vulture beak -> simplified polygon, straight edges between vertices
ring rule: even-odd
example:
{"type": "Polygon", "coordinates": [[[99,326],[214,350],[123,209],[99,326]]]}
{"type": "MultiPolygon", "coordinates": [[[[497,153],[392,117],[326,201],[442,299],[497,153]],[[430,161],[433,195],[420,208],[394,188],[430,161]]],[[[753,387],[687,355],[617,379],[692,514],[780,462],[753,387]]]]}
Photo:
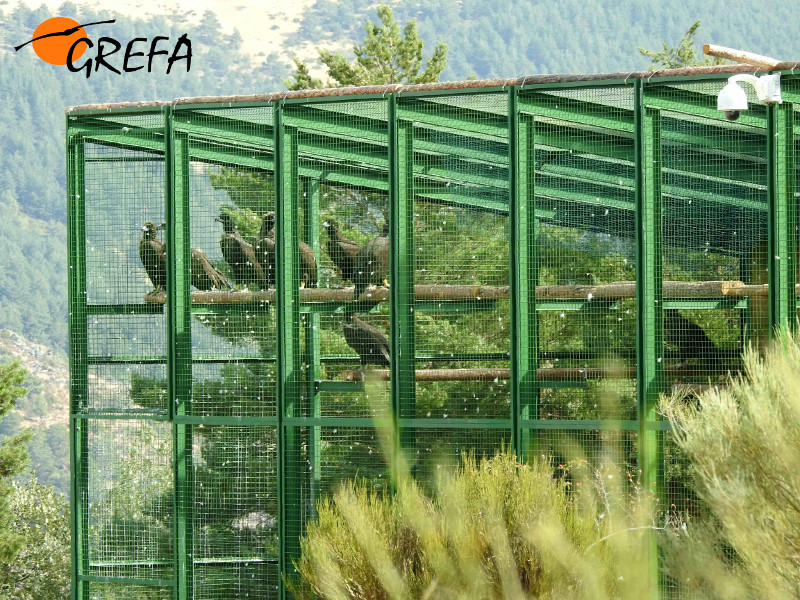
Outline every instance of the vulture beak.
{"type": "Polygon", "coordinates": [[[222,220],[221,216],[216,216],[218,217],[215,217],[214,221],[218,222],[222,222],[222,220]]]}
{"type": "Polygon", "coordinates": [[[142,232],[146,232],[147,231],[147,227],[145,226],[143,226],[140,228],[142,232]]]}
{"type": "Polygon", "coordinates": [[[163,222],[155,229],[160,230],[165,230],[166,228],[166,224],[167,223],[163,222]]]}

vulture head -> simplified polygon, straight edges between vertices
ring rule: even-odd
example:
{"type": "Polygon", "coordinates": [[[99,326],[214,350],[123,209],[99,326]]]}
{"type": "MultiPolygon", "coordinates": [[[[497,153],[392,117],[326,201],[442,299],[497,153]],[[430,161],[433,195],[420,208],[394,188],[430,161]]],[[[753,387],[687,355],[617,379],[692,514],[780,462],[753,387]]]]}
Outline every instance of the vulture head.
{"type": "Polygon", "coordinates": [[[236,232],[236,226],[232,216],[226,212],[222,212],[219,216],[215,218],[215,221],[222,223],[225,234],[232,234],[236,232]]]}
{"type": "Polygon", "coordinates": [[[338,223],[334,220],[329,218],[324,221],[321,225],[327,230],[329,234],[335,235],[338,231],[338,223]]]}
{"type": "Polygon", "coordinates": [[[157,227],[153,222],[147,221],[141,229],[143,233],[143,239],[148,240],[156,240],[158,235],[158,230],[164,227],[157,227]]]}
{"type": "Polygon", "coordinates": [[[261,228],[259,233],[259,237],[263,238],[270,237],[274,236],[274,229],[276,220],[274,211],[267,212],[263,215],[261,228]]]}

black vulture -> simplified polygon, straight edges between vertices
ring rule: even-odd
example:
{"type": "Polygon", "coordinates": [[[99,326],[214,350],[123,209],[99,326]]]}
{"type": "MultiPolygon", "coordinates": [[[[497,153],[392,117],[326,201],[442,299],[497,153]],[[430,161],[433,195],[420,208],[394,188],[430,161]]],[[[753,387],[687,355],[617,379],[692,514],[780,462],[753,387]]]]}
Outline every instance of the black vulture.
{"type": "Polygon", "coordinates": [[[682,360],[699,359],[709,371],[717,370],[721,367],[722,351],[708,336],[701,327],[681,315],[677,309],[664,309],[664,323],[665,335],[667,343],[674,346],[682,360]]]}
{"type": "Polygon", "coordinates": [[[191,248],[191,284],[199,290],[206,291],[216,289],[228,289],[231,287],[222,273],[213,265],[202,251],[198,249],[191,248]]]}
{"type": "Polygon", "coordinates": [[[355,287],[355,299],[358,300],[362,293],[371,285],[387,284],[387,280],[389,268],[389,255],[390,241],[388,237],[388,223],[385,223],[382,235],[371,240],[358,252],[355,263],[354,281],[355,287]]]}
{"type": "Polygon", "coordinates": [[[142,228],[142,238],[139,243],[139,253],[141,261],[153,286],[158,289],[166,288],[166,247],[164,243],[158,239],[158,227],[152,222],[148,221],[142,228]]]}
{"type": "MultiPolygon", "coordinates": [[[[256,257],[264,268],[268,285],[274,285],[276,280],[275,213],[271,211],[263,216],[261,228],[255,249],[256,257]]],[[[317,272],[316,259],[313,250],[307,243],[299,242],[300,287],[316,287],[317,281],[317,272]]]]}
{"type": "Polygon", "coordinates": [[[311,246],[303,242],[299,242],[300,264],[300,283],[301,287],[316,287],[317,283],[317,268],[315,255],[311,246]]]}
{"type": "Polygon", "coordinates": [[[328,237],[328,241],[326,245],[326,250],[332,261],[341,272],[342,280],[345,281],[354,279],[356,258],[361,248],[359,244],[343,236],[338,227],[337,222],[332,219],[329,219],[322,224],[326,229],[328,237]]]}
{"type": "Polygon", "coordinates": [[[364,322],[353,313],[349,313],[346,321],[343,325],[343,331],[346,342],[359,354],[362,365],[370,364],[388,367],[390,363],[390,350],[388,338],[378,329],[364,322]]]}
{"type": "Polygon", "coordinates": [[[257,260],[253,246],[243,238],[238,231],[231,215],[224,211],[216,220],[222,223],[224,232],[220,240],[220,246],[223,256],[231,267],[234,279],[243,286],[262,286],[266,284],[266,277],[262,267],[257,260]]]}
{"type": "Polygon", "coordinates": [[[263,215],[261,227],[258,236],[255,241],[254,250],[256,259],[262,267],[265,277],[265,287],[273,286],[275,283],[275,245],[274,234],[275,216],[274,212],[269,212],[263,215]]]}

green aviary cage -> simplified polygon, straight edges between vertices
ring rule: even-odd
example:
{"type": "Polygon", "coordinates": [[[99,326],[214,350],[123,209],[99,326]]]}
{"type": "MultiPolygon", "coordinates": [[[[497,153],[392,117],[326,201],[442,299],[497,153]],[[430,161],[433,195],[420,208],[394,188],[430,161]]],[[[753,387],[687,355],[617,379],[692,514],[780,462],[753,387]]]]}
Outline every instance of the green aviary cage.
{"type": "MultiPolygon", "coordinates": [[[[316,500],[350,477],[389,492],[391,485],[382,432],[390,428],[423,483],[466,452],[491,453],[505,442],[521,455],[598,457],[609,439],[620,445],[623,467],[674,511],[694,510],[683,464],[655,407],[659,394],[676,386],[709,385],[737,367],[748,340],[763,344],[774,325],[796,320],[795,126],[800,79],[782,73],[783,104],[765,105],[750,97],[750,109],[732,122],[716,109],[717,95],[736,66],[681,71],[308,91],[245,97],[179,99],[173,102],[75,107],[67,112],[72,470],[73,599],[232,599],[286,597],[281,577],[291,575],[305,523],[313,518],[316,500]],[[395,421],[375,421],[390,411],[395,421]]],[[[654,590],[679,596],[674,583],[654,575],[654,590]]],[[[656,559],[643,557],[642,569],[652,569],[656,559]]]]}

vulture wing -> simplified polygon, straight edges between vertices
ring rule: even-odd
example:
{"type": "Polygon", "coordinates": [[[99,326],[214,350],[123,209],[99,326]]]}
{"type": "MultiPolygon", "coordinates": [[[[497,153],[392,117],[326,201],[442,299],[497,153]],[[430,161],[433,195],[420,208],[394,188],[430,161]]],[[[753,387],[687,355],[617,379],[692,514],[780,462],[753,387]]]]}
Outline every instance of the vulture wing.
{"type": "Polygon", "coordinates": [[[139,253],[141,261],[153,286],[157,288],[166,288],[166,251],[165,244],[157,239],[157,228],[155,224],[148,221],[142,229],[143,235],[139,243],[139,253]]]}
{"type": "Polygon", "coordinates": [[[370,364],[389,367],[390,363],[389,339],[378,329],[366,323],[351,313],[343,326],[344,337],[349,346],[359,354],[362,365],[370,364]]]}
{"type": "Polygon", "coordinates": [[[230,286],[222,273],[217,269],[213,265],[202,251],[192,248],[191,251],[191,284],[199,290],[206,291],[216,289],[229,289],[230,286]]]}

